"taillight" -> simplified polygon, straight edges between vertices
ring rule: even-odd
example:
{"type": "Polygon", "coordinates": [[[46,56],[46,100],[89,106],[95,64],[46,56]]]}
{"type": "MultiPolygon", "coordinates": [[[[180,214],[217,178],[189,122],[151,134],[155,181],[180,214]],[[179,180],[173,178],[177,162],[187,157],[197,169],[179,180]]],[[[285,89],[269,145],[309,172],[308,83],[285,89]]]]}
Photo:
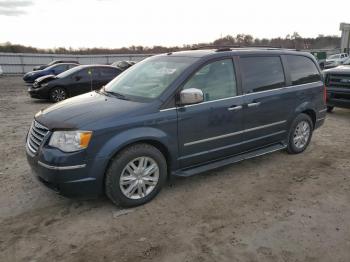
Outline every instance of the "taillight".
{"type": "Polygon", "coordinates": [[[326,85],[324,85],[323,90],[323,100],[326,105],[327,99],[327,92],[326,85]]]}

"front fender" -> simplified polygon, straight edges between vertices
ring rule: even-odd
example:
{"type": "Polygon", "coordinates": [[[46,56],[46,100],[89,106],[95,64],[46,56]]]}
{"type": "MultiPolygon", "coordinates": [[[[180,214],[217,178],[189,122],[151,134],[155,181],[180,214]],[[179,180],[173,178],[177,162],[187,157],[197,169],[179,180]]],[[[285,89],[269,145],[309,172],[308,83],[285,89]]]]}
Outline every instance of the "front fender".
{"type": "Polygon", "coordinates": [[[168,152],[168,156],[172,161],[175,160],[177,152],[177,141],[175,137],[171,137],[166,133],[162,130],[156,128],[150,127],[139,127],[128,130],[125,130],[113,136],[105,142],[96,154],[97,158],[102,159],[106,159],[108,162],[115,154],[128,145],[138,142],[145,141],[153,141],[162,144],[164,148],[166,148],[168,152]]]}

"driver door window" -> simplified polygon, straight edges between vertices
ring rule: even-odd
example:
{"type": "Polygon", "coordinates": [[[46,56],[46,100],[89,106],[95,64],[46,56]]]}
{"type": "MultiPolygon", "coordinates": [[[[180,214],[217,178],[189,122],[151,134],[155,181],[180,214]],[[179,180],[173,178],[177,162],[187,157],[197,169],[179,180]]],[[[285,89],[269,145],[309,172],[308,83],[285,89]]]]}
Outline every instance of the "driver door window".
{"type": "Polygon", "coordinates": [[[231,59],[223,59],[225,60],[216,61],[208,64],[204,66],[195,73],[187,82],[182,89],[195,88],[202,90],[204,97],[204,101],[211,101],[220,99],[224,98],[233,97],[237,95],[237,91],[236,80],[233,63],[231,59]]]}

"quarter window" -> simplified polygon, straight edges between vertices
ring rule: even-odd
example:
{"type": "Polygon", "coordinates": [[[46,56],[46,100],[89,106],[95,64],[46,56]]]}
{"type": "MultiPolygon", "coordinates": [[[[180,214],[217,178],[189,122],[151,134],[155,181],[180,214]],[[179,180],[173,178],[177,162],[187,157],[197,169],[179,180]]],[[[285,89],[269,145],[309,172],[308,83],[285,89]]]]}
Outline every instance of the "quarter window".
{"type": "Polygon", "coordinates": [[[280,57],[246,57],[240,58],[240,63],[242,71],[242,82],[245,93],[264,91],[278,88],[285,86],[285,79],[281,61],[280,57]]]}
{"type": "Polygon", "coordinates": [[[314,82],[320,81],[321,79],[320,74],[316,66],[313,61],[309,58],[304,56],[291,55],[287,55],[286,58],[288,64],[288,68],[290,72],[290,74],[292,85],[296,85],[314,82]]]}
{"type": "Polygon", "coordinates": [[[204,66],[195,73],[187,82],[184,86],[184,89],[193,88],[201,89],[204,95],[204,101],[210,101],[219,99],[223,98],[232,97],[237,95],[236,79],[233,64],[231,59],[223,59],[225,60],[216,61],[211,63],[204,66]]]}

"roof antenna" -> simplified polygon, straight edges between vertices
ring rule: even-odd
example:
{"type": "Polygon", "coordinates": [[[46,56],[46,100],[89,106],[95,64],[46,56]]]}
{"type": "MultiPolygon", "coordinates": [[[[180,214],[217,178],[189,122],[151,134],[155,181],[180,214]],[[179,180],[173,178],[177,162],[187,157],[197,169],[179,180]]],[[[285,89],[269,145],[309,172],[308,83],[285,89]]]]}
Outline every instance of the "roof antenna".
{"type": "Polygon", "coordinates": [[[88,70],[88,73],[90,77],[90,87],[91,91],[90,89],[91,93],[93,91],[92,80],[92,70],[90,67],[88,70]]]}

